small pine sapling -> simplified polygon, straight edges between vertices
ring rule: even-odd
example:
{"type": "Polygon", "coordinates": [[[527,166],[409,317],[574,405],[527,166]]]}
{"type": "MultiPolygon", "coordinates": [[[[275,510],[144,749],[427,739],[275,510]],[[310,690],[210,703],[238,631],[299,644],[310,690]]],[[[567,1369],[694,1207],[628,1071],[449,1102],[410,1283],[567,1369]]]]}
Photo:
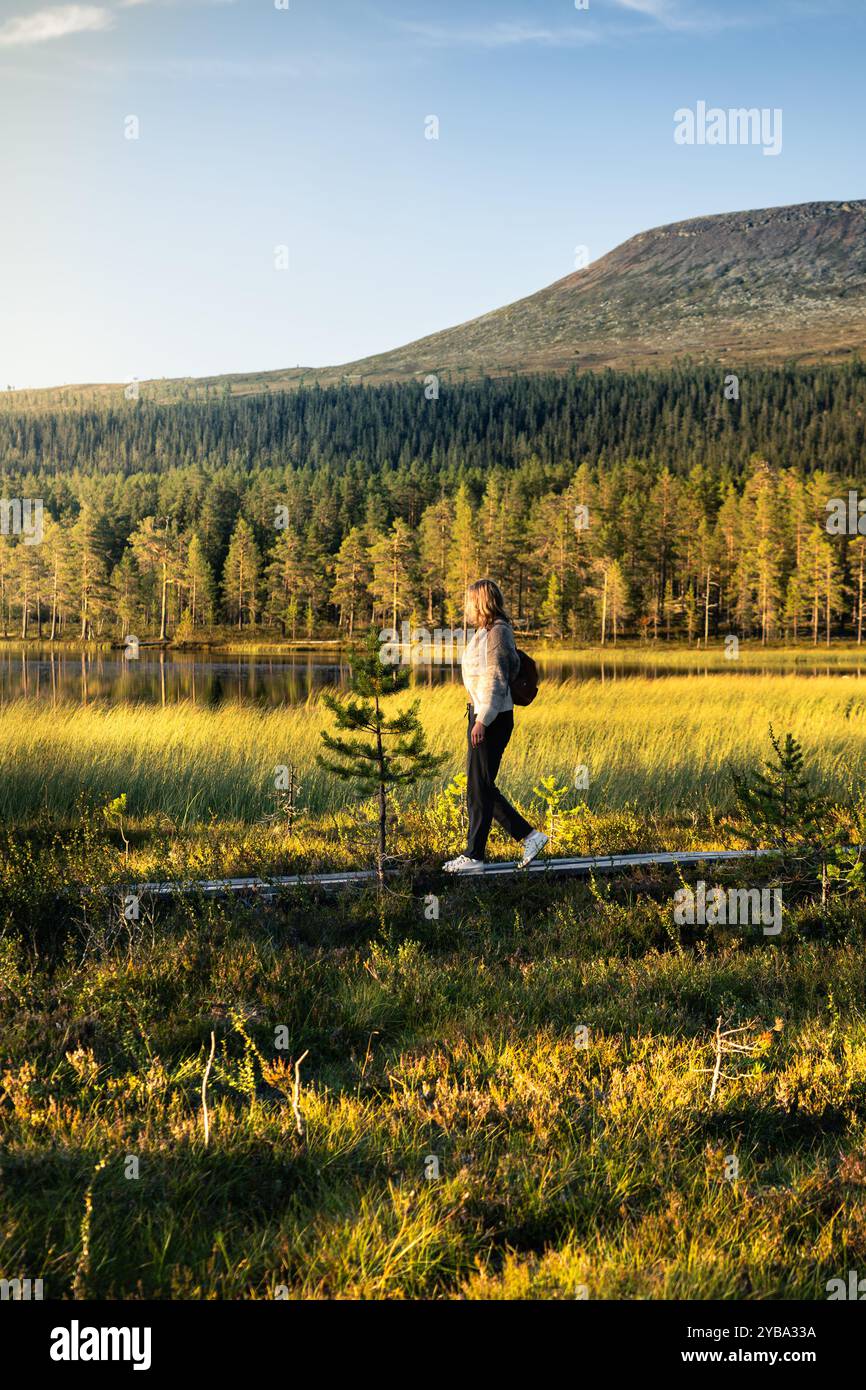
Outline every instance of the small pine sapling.
{"type": "Polygon", "coordinates": [[[823,849],[825,837],[823,825],[827,810],[826,799],[814,790],[804,773],[805,760],[800,742],[788,732],[782,744],[770,725],[769,734],[775,758],[765,761],[763,770],[744,776],[734,773],[732,777],[737,802],[744,824],[744,836],[780,853],[783,869],[787,869],[793,849],[812,850],[823,849]]]}
{"type": "Polygon", "coordinates": [[[349,657],[351,672],[348,698],[325,692],[321,698],[335,717],[338,734],[321,733],[322,741],[330,757],[317,754],[317,763],[338,778],[355,784],[360,790],[378,798],[377,874],[381,885],[383,881],[387,844],[387,794],[389,788],[414,784],[433,773],[444,760],[444,755],[435,755],[427,749],[425,734],[418,717],[419,701],[389,718],[383,708],[383,701],[407,688],[410,679],[408,669],[382,664],[378,635],[371,630],[364,645],[349,657]],[[341,737],[342,733],[352,734],[355,738],[341,737]]]}

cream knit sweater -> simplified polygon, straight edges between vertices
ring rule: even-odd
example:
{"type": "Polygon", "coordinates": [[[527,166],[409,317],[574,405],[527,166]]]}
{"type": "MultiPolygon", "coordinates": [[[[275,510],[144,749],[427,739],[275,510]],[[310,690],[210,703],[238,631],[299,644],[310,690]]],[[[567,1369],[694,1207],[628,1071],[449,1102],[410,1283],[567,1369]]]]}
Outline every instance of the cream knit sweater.
{"type": "Polygon", "coordinates": [[[509,684],[519,669],[519,660],[510,623],[497,619],[490,629],[479,628],[464,648],[461,665],[463,682],[475,711],[476,720],[488,727],[500,713],[514,709],[509,684]]]}

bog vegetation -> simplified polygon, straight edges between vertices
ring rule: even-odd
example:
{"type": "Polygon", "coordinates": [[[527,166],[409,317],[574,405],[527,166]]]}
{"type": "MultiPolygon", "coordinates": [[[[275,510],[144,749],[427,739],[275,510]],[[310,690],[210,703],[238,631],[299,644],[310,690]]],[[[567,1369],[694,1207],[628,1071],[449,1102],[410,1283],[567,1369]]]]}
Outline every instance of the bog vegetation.
{"type": "MultiPolygon", "coordinates": [[[[799,849],[789,872],[777,860],[704,872],[722,883],[784,883],[784,931],[673,925],[674,874],[653,870],[625,879],[442,882],[433,867],[458,846],[463,817],[460,777],[437,773],[425,798],[409,792],[388,842],[396,878],[334,899],[310,887],[276,898],[147,900],[132,914],[124,891],[139,880],[375,862],[378,807],[320,782],[314,759],[328,711],[90,709],[56,714],[14,706],[3,712],[5,831],[0,849],[0,1123],[0,1271],[44,1280],[45,1297],[825,1298],[827,1283],[866,1260],[866,1027],[863,954],[866,914],[860,861],[832,848],[864,838],[855,759],[864,711],[841,680],[707,680],[700,710],[694,681],[676,676],[663,684],[550,688],[529,711],[507,768],[525,806],[553,832],[555,852],[742,844],[766,827],[775,843],[784,803],[786,850],[799,849]],[[805,853],[822,784],[821,829],[836,875],[821,877],[805,853]],[[290,806],[263,791],[289,750],[298,767],[290,806]],[[804,746],[767,743],[767,716],[783,729],[795,711],[804,746]],[[598,771],[584,794],[570,788],[568,762],[576,753],[598,771]],[[713,1082],[720,1029],[742,1046],[713,1082]],[[746,779],[722,790],[730,761],[746,779]]],[[[451,745],[454,691],[434,689],[423,700],[433,744],[451,745]]]]}

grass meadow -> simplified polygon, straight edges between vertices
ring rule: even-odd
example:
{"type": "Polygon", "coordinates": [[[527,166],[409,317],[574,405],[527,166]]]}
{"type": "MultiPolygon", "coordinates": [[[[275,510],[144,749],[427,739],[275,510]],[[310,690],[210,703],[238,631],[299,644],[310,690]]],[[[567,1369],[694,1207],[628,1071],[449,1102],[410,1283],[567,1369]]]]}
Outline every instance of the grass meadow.
{"type": "MultiPolygon", "coordinates": [[[[314,767],[323,708],[41,706],[15,701],[0,710],[2,833],[0,861],[0,1276],[43,1278],[47,1298],[825,1299],[826,1282],[866,1263],[866,900],[856,887],[822,899],[816,882],[786,883],[784,931],[675,925],[671,905],[678,877],[657,869],[614,880],[444,881],[435,866],[461,845],[459,773],[465,732],[459,691],[435,686],[419,696],[429,740],[452,759],[435,782],[406,797],[391,839],[399,874],[385,887],[330,897],[310,888],[271,899],[145,901],[132,921],[103,887],[154,877],[194,877],[371,863],[371,811],[314,767]],[[274,807],[273,768],[294,763],[302,786],[294,824],[274,807]],[[713,1097],[714,1034],[720,1017],[750,1049],[728,1060],[713,1097]],[[124,792],[122,816],[102,810],[124,792]]],[[[504,783],[537,819],[544,812],[531,788],[549,774],[571,787],[576,765],[589,767],[589,791],[565,795],[553,852],[741,844],[731,799],[730,767],[755,767],[768,752],[767,725],[801,738],[811,778],[831,796],[838,833],[849,840],[860,828],[864,700],[854,679],[725,675],[546,684],[506,755],[504,783]]],[[[704,876],[738,885],[767,882],[755,864],[704,876]]],[[[492,852],[510,858],[514,848],[494,837],[492,852]]]]}
{"type": "MultiPolygon", "coordinates": [[[[685,816],[713,817],[730,802],[729,769],[754,765],[766,753],[768,725],[796,731],[823,786],[838,797],[846,794],[862,768],[866,702],[860,681],[847,677],[732,676],[721,674],[646,681],[636,676],[611,682],[571,681],[544,685],[541,699],[517,715],[517,733],[507,752],[502,776],[517,799],[526,802],[539,776],[553,774],[571,785],[577,765],[587,766],[590,784],[585,799],[591,807],[620,808],[630,804],[677,820],[685,816]]],[[[131,816],[162,814],[180,827],[219,818],[252,823],[273,809],[274,766],[294,764],[303,783],[302,802],[314,814],[332,810],[346,802],[346,790],[314,765],[320,734],[330,716],[316,699],[277,710],[225,705],[213,710],[193,705],[49,705],[19,699],[0,708],[0,813],[8,824],[47,810],[63,817],[73,813],[82,793],[100,803],[125,792],[131,816]]],[[[461,770],[465,747],[465,706],[458,686],[429,686],[417,695],[431,747],[448,755],[443,778],[461,770]]],[[[437,787],[428,784],[412,798],[430,799],[437,787]]]]}

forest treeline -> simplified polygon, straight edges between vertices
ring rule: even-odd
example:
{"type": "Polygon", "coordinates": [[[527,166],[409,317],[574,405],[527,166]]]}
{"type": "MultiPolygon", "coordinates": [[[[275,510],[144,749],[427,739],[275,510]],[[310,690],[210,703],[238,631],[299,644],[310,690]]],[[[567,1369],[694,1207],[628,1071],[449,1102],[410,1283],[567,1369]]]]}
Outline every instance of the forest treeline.
{"type": "Polygon", "coordinates": [[[43,499],[42,543],[0,533],[0,624],[6,634],[119,639],[128,634],[194,638],[219,625],[298,638],[354,632],[368,623],[457,626],[466,582],[485,573],[502,583],[515,619],[553,637],[613,642],[625,636],[696,641],[723,634],[818,641],[864,636],[864,537],[827,533],[827,503],[856,487],[864,456],[866,367],[857,362],[843,368],[750,369],[739,378],[739,399],[728,399],[721,369],[685,368],[655,373],[513,378],[442,387],[437,401],[415,385],[330,389],[154,405],[143,398],[122,406],[0,413],[1,498],[43,499]]]}

